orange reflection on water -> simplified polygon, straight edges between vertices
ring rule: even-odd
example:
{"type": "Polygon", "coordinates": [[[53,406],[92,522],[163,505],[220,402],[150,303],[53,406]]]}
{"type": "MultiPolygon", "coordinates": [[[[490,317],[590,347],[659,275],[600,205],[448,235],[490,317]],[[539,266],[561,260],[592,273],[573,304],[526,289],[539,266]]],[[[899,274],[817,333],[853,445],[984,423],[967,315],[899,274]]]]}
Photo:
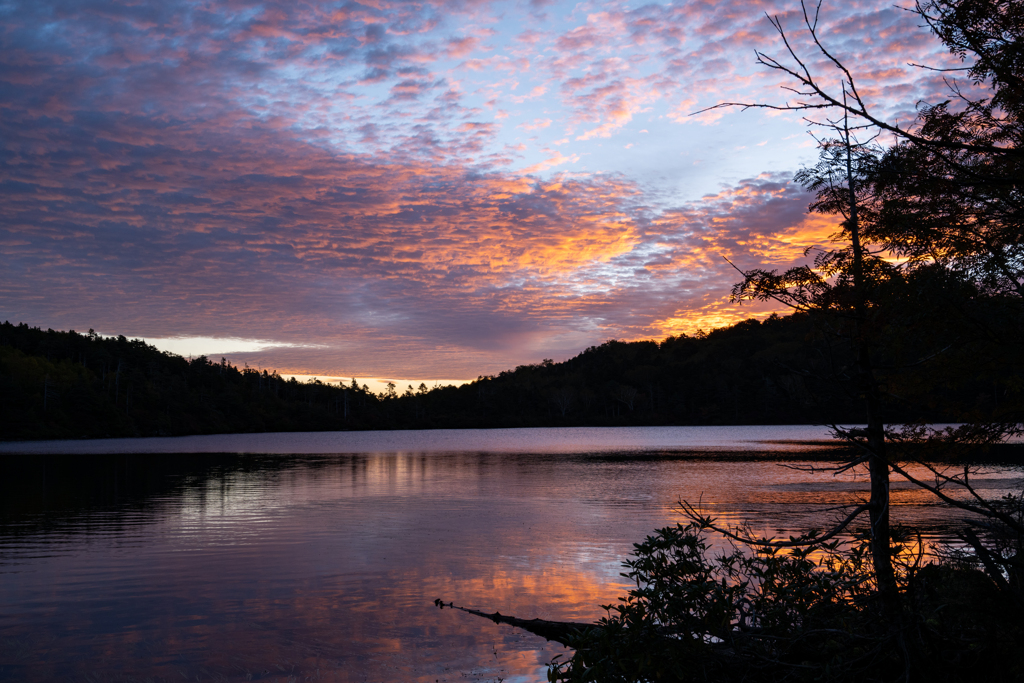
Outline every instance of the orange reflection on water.
{"type": "MultiPolygon", "coordinates": [[[[238,457],[192,466],[187,456],[121,456],[105,468],[84,468],[62,484],[55,467],[16,476],[22,496],[5,495],[10,510],[23,496],[29,506],[13,532],[0,535],[0,604],[0,673],[13,680],[149,678],[160,679],[286,680],[290,677],[343,681],[544,680],[544,664],[563,649],[530,634],[458,611],[436,609],[434,599],[519,617],[590,622],[632,587],[619,573],[634,544],[657,528],[685,520],[673,509],[680,499],[698,502],[724,525],[750,524],[754,534],[781,537],[827,523],[867,495],[863,474],[835,478],[784,468],[770,459],[666,453],[490,453],[468,452],[238,457]],[[40,501],[62,508],[49,525],[33,522],[47,511],[40,501]],[[110,491],[113,498],[97,507],[94,491],[110,491]],[[134,471],[139,475],[137,491],[123,479],[134,471]]],[[[949,519],[919,491],[893,485],[893,519],[922,527],[927,545],[949,519]]],[[[1018,484],[1019,472],[979,476],[978,483],[991,496],[1018,484]]],[[[736,428],[736,446],[766,433],[736,428]]],[[[519,431],[492,437],[515,439],[519,431]]]]}

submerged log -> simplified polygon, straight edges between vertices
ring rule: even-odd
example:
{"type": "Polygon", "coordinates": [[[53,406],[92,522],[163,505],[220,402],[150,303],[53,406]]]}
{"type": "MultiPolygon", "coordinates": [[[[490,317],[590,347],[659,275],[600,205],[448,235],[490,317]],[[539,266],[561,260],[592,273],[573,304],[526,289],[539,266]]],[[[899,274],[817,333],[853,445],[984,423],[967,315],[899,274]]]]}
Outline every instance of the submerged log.
{"type": "Polygon", "coordinates": [[[492,621],[499,624],[506,624],[516,627],[571,648],[570,642],[578,638],[580,634],[589,629],[598,629],[601,627],[592,623],[576,622],[567,622],[536,619],[523,619],[512,616],[502,615],[498,612],[488,613],[455,605],[451,602],[446,603],[437,598],[433,603],[441,609],[447,608],[460,610],[492,621]]]}

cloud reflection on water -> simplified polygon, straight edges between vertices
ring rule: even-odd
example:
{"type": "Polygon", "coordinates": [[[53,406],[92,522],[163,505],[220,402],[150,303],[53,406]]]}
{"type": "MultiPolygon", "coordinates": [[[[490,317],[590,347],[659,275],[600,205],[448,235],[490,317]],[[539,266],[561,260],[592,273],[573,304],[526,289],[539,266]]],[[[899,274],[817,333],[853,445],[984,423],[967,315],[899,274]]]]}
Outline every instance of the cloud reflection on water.
{"type": "MultiPolygon", "coordinates": [[[[464,453],[258,456],[197,455],[43,456],[3,460],[3,515],[0,527],[1,679],[40,680],[93,676],[98,679],[223,677],[229,680],[314,676],[337,681],[544,680],[543,664],[561,649],[535,637],[458,612],[436,610],[433,598],[518,616],[590,621],[627,589],[618,564],[647,532],[680,519],[673,509],[678,499],[702,500],[707,509],[729,523],[752,522],[759,533],[789,533],[822,521],[825,509],[854,502],[863,495],[863,482],[830,478],[779,467],[778,462],[699,454],[464,453]]],[[[918,493],[895,491],[896,516],[935,532],[947,518],[918,493]]],[[[987,478],[993,496],[1020,479],[1019,470],[987,478]]]]}

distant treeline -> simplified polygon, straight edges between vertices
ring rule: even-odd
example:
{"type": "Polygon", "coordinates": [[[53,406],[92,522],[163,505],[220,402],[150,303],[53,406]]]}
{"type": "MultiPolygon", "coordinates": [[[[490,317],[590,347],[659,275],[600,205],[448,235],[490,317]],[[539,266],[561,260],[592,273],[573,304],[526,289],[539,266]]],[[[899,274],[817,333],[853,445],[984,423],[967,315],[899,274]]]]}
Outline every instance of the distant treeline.
{"type": "MultiPolygon", "coordinates": [[[[663,341],[605,342],[561,363],[545,360],[459,386],[391,388],[377,395],[355,381],[346,386],[283,379],[276,373],[201,358],[188,359],[161,351],[141,340],[48,330],[7,323],[0,325],[0,439],[22,439],[175,435],[241,432],[368,429],[571,426],[776,424],[858,422],[863,419],[859,402],[817,371],[830,361],[811,316],[799,314],[744,322],[692,336],[669,337],[663,341]]],[[[993,409],[1008,391],[1020,392],[1020,377],[1010,376],[996,362],[989,371],[979,370],[974,349],[970,375],[957,372],[957,359],[946,359],[944,376],[915,387],[900,387],[902,393],[942,392],[942,401],[894,401],[894,415],[904,420],[958,421],[993,409]]]]}

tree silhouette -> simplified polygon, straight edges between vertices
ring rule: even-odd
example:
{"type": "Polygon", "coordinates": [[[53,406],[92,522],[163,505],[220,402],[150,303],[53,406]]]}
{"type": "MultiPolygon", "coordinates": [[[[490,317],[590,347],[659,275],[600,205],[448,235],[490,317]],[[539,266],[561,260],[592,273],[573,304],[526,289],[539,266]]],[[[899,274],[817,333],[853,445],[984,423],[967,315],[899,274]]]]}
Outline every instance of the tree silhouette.
{"type": "Polygon", "coordinates": [[[918,424],[893,425],[884,408],[893,382],[914,383],[897,375],[902,371],[934,372],[939,356],[975,341],[979,328],[992,340],[1019,338],[1024,287],[1024,242],[1021,231],[1022,131],[1020,115],[1024,110],[1024,13],[1018,4],[986,0],[934,0],[916,5],[914,10],[956,56],[975,61],[963,69],[982,93],[968,96],[954,80],[948,84],[960,107],[953,109],[948,102],[921,107],[915,125],[901,126],[876,117],[860,94],[851,71],[822,44],[817,30],[820,2],[812,14],[802,1],[804,25],[813,47],[840,76],[839,92],[829,91],[801,58],[777,17],[769,18],[782,38],[790,61],[785,62],[758,51],[758,62],[795,79],[794,99],[781,105],[740,103],[718,105],[809,112],[811,123],[832,129],[835,138],[819,141],[819,162],[797,173],[796,180],[816,194],[809,210],[841,219],[831,248],[818,253],[812,266],[800,266],[781,273],[753,268],[733,290],[733,300],[770,299],[821,317],[833,340],[843,342],[847,356],[832,367],[831,378],[847,382],[864,403],[865,429],[845,429],[833,424],[834,434],[856,448],[858,456],[838,469],[865,463],[870,473],[871,499],[840,525],[846,526],[859,511],[869,513],[873,564],[880,594],[894,596],[888,491],[890,470],[965,510],[1011,525],[995,503],[980,498],[969,482],[969,473],[947,475],[920,458],[910,459],[931,468],[936,477],[935,485],[919,480],[905,466],[909,446],[930,446],[929,458],[955,445],[981,446],[998,443],[1024,431],[1021,412],[1014,409],[953,430],[918,424]],[[965,505],[942,489],[957,486],[971,495],[973,505],[965,505]],[[874,142],[881,132],[895,136],[896,143],[886,150],[874,142]],[[865,144],[856,140],[857,131],[870,136],[865,144]],[[1010,313],[1002,323],[992,309],[1010,313]],[[919,344],[909,349],[905,339],[914,338],[919,344]]]}
{"type": "Polygon", "coordinates": [[[862,99],[850,70],[823,46],[817,33],[818,11],[802,13],[812,45],[842,77],[839,92],[827,91],[799,56],[777,18],[769,18],[782,37],[792,64],[758,53],[758,62],[794,78],[796,100],[781,105],[728,103],[722,105],[809,112],[835,136],[820,142],[819,163],[798,173],[796,179],[816,194],[809,210],[839,218],[831,246],[816,254],[813,263],[781,272],[749,269],[733,291],[734,299],[776,300],[813,319],[825,348],[827,376],[850,391],[862,403],[865,428],[832,427],[834,434],[856,451],[850,459],[830,469],[836,472],[865,464],[870,474],[870,498],[829,531],[782,541],[754,538],[744,531],[718,527],[696,507],[683,503],[691,525],[663,529],[636,546],[636,559],[627,563],[637,587],[617,604],[606,607],[610,615],[570,643],[577,651],[566,663],[552,663],[549,679],[578,681],[699,680],[965,680],[978,675],[1016,681],[1022,674],[1018,607],[1024,605],[1024,495],[989,501],[973,485],[969,463],[951,472],[933,463],[1002,442],[1024,430],[1019,387],[1012,405],[979,413],[961,427],[937,428],[925,422],[894,424],[892,407],[934,392],[937,375],[948,385],[969,385],[991,352],[1005,363],[1004,373],[1019,378],[1021,354],[1003,347],[1021,323],[1020,299],[1024,287],[1019,216],[1022,148],[1019,117],[1024,108],[1024,4],[1002,0],[929,0],[914,9],[955,55],[975,61],[963,70],[986,92],[971,99],[950,83],[958,102],[922,107],[915,125],[904,127],[876,117],[862,99]],[[977,518],[961,538],[975,551],[959,571],[936,565],[899,567],[889,521],[889,477],[892,472],[977,518]],[[867,512],[871,579],[862,573],[858,548],[843,552],[834,538],[867,512]],[[747,552],[708,559],[702,534],[709,528],[747,545],[747,552]],[[896,138],[889,150],[873,144],[881,132],[896,138]],[[928,481],[906,465],[910,461],[926,469],[928,481]],[[1006,641],[982,654],[981,648],[1003,635],[1006,641]],[[1000,314],[1008,312],[1014,322],[1001,324],[1000,314]],[[816,546],[825,559],[811,559],[816,546]],[[973,569],[982,564],[988,579],[973,569]]]}
{"type": "MultiPolygon", "coordinates": [[[[853,430],[832,426],[836,434],[862,447],[853,460],[838,467],[843,469],[866,462],[870,478],[870,500],[855,509],[835,531],[843,529],[861,513],[867,512],[870,518],[869,531],[873,565],[880,594],[893,598],[896,590],[890,534],[889,474],[881,387],[875,365],[883,335],[877,332],[886,319],[884,295],[900,277],[899,269],[884,260],[884,255],[862,239],[862,217],[867,205],[864,197],[877,157],[869,146],[857,143],[851,135],[846,115],[831,124],[839,138],[822,142],[818,164],[797,174],[796,179],[817,195],[810,209],[815,212],[842,217],[840,229],[833,237],[833,249],[818,252],[813,266],[799,266],[782,273],[757,269],[744,272],[744,280],[733,288],[733,301],[748,299],[775,300],[802,312],[825,316],[833,338],[848,347],[849,359],[831,370],[832,378],[849,380],[855,394],[863,399],[866,428],[853,430]]],[[[823,543],[821,537],[807,543],[823,543]]]]}

